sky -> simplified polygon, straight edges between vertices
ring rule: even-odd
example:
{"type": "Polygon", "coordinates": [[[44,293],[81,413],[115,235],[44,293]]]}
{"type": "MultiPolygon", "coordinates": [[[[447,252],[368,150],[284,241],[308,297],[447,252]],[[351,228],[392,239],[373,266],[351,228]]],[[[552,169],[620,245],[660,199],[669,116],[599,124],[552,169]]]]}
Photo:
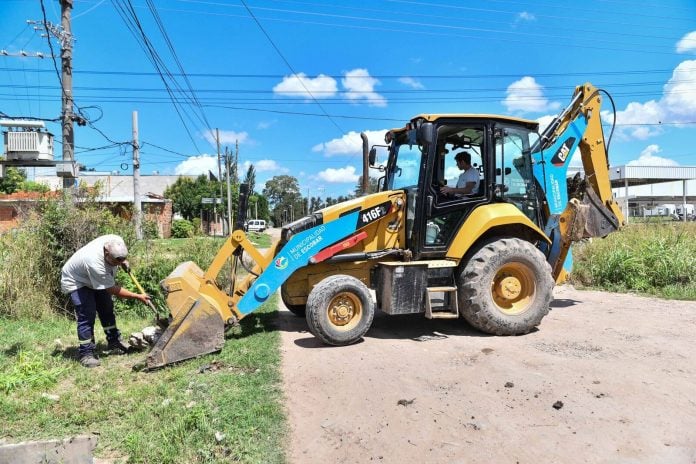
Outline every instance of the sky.
{"type": "MultiPolygon", "coordinates": [[[[132,113],[137,110],[142,174],[192,174],[217,172],[216,130],[222,147],[234,151],[237,143],[241,174],[253,163],[259,192],[267,179],[284,174],[297,177],[303,196],[335,197],[352,193],[361,173],[361,130],[368,134],[371,144],[382,143],[385,130],[401,126],[420,113],[471,113],[502,114],[538,120],[544,125],[570,101],[574,87],[588,81],[612,94],[616,112],[616,126],[609,152],[611,165],[696,165],[696,0],[546,0],[366,0],[74,0],[72,31],[74,36],[73,77],[75,104],[90,123],[75,129],[75,160],[92,170],[132,174],[132,113]]],[[[60,115],[60,84],[47,39],[26,20],[43,21],[41,0],[0,0],[0,93],[0,112],[9,116],[54,119],[60,115]]],[[[60,24],[59,0],[42,0],[47,21],[60,24]]],[[[615,113],[608,98],[603,101],[603,118],[607,137],[615,113]]],[[[47,128],[56,135],[56,159],[61,159],[60,124],[48,121],[47,128]]],[[[58,70],[60,44],[52,39],[58,70]]]]}

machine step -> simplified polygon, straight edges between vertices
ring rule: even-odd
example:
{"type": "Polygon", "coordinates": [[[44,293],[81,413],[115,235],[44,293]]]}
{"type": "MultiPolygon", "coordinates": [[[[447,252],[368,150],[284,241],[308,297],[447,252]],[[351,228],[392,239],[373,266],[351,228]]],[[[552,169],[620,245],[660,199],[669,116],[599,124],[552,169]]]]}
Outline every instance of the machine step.
{"type": "Polygon", "coordinates": [[[426,288],[426,308],[425,317],[428,319],[457,319],[459,316],[457,298],[457,286],[434,286],[426,288]],[[437,294],[443,294],[442,304],[433,306],[433,299],[437,297],[437,294]]]}

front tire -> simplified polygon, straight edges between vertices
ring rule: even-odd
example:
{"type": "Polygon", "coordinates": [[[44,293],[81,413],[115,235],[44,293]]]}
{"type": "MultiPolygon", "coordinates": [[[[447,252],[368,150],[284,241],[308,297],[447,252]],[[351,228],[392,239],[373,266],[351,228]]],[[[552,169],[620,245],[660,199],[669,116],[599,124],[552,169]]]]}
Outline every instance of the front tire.
{"type": "Polygon", "coordinates": [[[326,344],[339,346],[352,344],[361,339],[370,327],[374,318],[375,304],[369,290],[366,285],[356,278],[348,275],[335,275],[326,278],[317,284],[308,296],[306,308],[306,319],[311,333],[326,344]]]}
{"type": "Polygon", "coordinates": [[[529,242],[515,238],[499,238],[483,244],[471,257],[459,275],[459,306],[463,316],[470,325],[484,332],[496,335],[511,335],[526,334],[539,325],[544,316],[548,313],[554,284],[551,268],[542,252],[529,242]]]}
{"type": "Polygon", "coordinates": [[[299,317],[305,317],[306,313],[306,305],[302,304],[293,304],[288,302],[284,291],[281,285],[281,299],[286,308],[295,315],[299,317]]]}

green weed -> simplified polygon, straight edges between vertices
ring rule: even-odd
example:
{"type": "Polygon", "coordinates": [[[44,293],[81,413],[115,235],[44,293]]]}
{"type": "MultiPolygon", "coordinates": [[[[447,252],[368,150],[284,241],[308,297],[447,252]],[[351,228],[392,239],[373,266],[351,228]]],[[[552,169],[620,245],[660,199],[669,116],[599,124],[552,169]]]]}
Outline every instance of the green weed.
{"type": "Polygon", "coordinates": [[[604,239],[580,244],[574,247],[575,264],[573,271],[573,282],[586,286],[618,291],[631,291],[678,299],[696,299],[696,224],[668,223],[632,224],[604,239]]]}

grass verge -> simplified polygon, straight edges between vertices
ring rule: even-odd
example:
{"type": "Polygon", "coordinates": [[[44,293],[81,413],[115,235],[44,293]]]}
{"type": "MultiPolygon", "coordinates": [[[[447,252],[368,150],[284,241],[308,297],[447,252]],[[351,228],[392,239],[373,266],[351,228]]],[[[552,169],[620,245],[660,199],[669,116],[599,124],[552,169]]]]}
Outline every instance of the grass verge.
{"type": "MultiPolygon", "coordinates": [[[[0,319],[0,415],[3,419],[2,438],[12,442],[94,433],[99,435],[99,444],[94,455],[117,462],[150,463],[220,463],[224,462],[277,463],[284,461],[283,446],[285,423],[282,406],[279,345],[281,336],[274,329],[276,296],[262,308],[241,321],[241,327],[228,332],[223,351],[152,372],[135,372],[130,368],[145,357],[145,352],[120,356],[101,356],[102,366],[94,369],[83,369],[74,359],[76,339],[74,322],[60,317],[47,318],[39,322],[23,319],[0,319]]],[[[149,320],[132,317],[118,319],[124,335],[148,325],[149,320]]],[[[98,348],[104,349],[103,333],[97,323],[98,348]]]]}

